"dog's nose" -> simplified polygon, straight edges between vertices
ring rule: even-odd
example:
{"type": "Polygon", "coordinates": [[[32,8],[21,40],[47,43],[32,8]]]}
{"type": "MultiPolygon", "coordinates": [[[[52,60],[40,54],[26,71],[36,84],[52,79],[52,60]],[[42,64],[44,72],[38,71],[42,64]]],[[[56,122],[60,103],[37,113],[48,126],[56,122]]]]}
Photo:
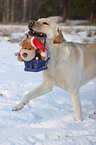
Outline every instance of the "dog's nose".
{"type": "Polygon", "coordinates": [[[28,25],[29,29],[33,29],[32,28],[35,23],[35,21],[33,20],[31,21],[29,21],[28,25]]]}
{"type": "Polygon", "coordinates": [[[23,53],[22,56],[26,58],[28,55],[27,53],[23,53]]]}

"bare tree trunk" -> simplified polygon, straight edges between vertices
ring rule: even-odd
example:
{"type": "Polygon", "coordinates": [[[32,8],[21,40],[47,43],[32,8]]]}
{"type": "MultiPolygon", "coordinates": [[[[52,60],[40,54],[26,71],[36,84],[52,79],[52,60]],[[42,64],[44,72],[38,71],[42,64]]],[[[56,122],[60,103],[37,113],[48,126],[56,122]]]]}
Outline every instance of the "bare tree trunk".
{"type": "Polygon", "coordinates": [[[6,23],[6,1],[4,0],[3,7],[3,14],[2,12],[3,23],[6,23]]]}
{"type": "Polygon", "coordinates": [[[9,20],[9,0],[5,1],[7,2],[6,5],[7,3],[6,7],[7,5],[6,10],[6,21],[8,24],[9,20]]]}
{"type": "Polygon", "coordinates": [[[2,14],[3,22],[4,24],[6,21],[6,16],[4,10],[2,14]]]}
{"type": "Polygon", "coordinates": [[[14,22],[14,6],[15,0],[12,0],[12,4],[11,11],[11,22],[14,22]]]}
{"type": "Polygon", "coordinates": [[[64,7],[63,18],[62,22],[64,22],[66,19],[68,8],[68,0],[64,0],[64,7]]]}
{"type": "Polygon", "coordinates": [[[3,7],[3,14],[2,12],[3,23],[7,22],[6,21],[6,4],[5,0],[4,0],[3,7]]]}
{"type": "Polygon", "coordinates": [[[91,13],[90,18],[90,22],[93,22],[94,14],[94,4],[95,0],[91,0],[91,13]]]}
{"type": "Polygon", "coordinates": [[[29,16],[29,20],[31,20],[32,14],[32,0],[29,0],[30,7],[29,16]]]}
{"type": "Polygon", "coordinates": [[[23,22],[25,22],[26,18],[26,4],[27,0],[24,0],[23,5],[23,22]]]}

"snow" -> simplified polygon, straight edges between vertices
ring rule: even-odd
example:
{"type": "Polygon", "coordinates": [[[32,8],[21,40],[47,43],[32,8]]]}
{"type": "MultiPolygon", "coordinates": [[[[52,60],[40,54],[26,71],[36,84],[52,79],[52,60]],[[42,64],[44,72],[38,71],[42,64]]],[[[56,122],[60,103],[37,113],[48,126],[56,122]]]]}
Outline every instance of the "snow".
{"type": "MultiPolygon", "coordinates": [[[[14,36],[21,35],[22,32],[27,30],[27,26],[19,26],[18,32],[11,29],[18,26],[6,26],[6,30],[11,34],[5,37],[0,36],[0,145],[86,145],[96,145],[96,116],[93,111],[96,111],[96,78],[92,80],[87,84],[80,89],[80,96],[81,100],[83,117],[83,121],[74,121],[74,113],[73,106],[70,94],[61,89],[57,87],[54,87],[53,91],[49,93],[30,101],[30,103],[25,106],[22,110],[17,112],[13,112],[12,109],[15,105],[19,103],[23,96],[33,89],[37,87],[42,81],[42,72],[34,73],[24,72],[24,67],[23,63],[17,61],[17,59],[14,55],[20,48],[18,41],[14,43],[7,41],[14,36]]],[[[96,41],[96,36],[94,33],[89,39],[87,36],[88,33],[86,28],[79,26],[80,32],[76,33],[76,26],[70,33],[66,33],[63,31],[64,36],[66,40],[70,41],[83,42],[84,39],[92,42],[96,41]],[[74,38],[73,36],[74,33],[74,38]]],[[[5,26],[1,25],[0,30],[2,27],[2,33],[5,28],[5,26]]],[[[96,32],[96,27],[91,27],[93,33],[94,28],[96,32]]],[[[64,31],[67,27],[61,26],[64,31]]]]}

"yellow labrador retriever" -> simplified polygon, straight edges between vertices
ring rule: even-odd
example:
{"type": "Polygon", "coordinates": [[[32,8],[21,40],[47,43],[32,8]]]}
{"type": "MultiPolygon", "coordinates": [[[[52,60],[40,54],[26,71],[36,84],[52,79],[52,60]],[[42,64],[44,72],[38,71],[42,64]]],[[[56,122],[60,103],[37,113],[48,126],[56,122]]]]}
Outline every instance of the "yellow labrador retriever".
{"type": "Polygon", "coordinates": [[[79,88],[93,78],[96,77],[96,43],[87,44],[83,44],[70,42],[66,42],[64,38],[60,29],[56,23],[51,20],[47,19],[40,19],[37,21],[30,21],[29,24],[30,34],[33,33],[39,32],[39,34],[46,34],[47,38],[46,47],[48,51],[48,55],[50,56],[50,60],[48,64],[48,69],[45,71],[43,71],[43,81],[41,85],[39,87],[32,91],[27,94],[17,106],[13,108],[13,111],[17,111],[23,108],[25,104],[29,102],[32,99],[49,92],[52,91],[53,86],[55,85],[67,91],[69,91],[72,97],[75,114],[75,119],[78,120],[82,120],[81,105],[80,103],[79,88]]]}

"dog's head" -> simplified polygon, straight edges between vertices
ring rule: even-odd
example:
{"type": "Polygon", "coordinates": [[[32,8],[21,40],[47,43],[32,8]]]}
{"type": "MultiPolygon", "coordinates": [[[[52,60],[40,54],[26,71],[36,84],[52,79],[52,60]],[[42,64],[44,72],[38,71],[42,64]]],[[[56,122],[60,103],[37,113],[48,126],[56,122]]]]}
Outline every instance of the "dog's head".
{"type": "Polygon", "coordinates": [[[45,37],[43,36],[46,35],[48,39],[54,40],[53,41],[54,45],[56,43],[60,43],[64,42],[64,38],[62,34],[61,30],[54,21],[50,20],[51,19],[47,19],[41,18],[43,19],[38,19],[38,21],[29,21],[29,22],[28,26],[30,31],[29,32],[30,35],[36,36],[36,35],[41,37],[45,37]]]}

